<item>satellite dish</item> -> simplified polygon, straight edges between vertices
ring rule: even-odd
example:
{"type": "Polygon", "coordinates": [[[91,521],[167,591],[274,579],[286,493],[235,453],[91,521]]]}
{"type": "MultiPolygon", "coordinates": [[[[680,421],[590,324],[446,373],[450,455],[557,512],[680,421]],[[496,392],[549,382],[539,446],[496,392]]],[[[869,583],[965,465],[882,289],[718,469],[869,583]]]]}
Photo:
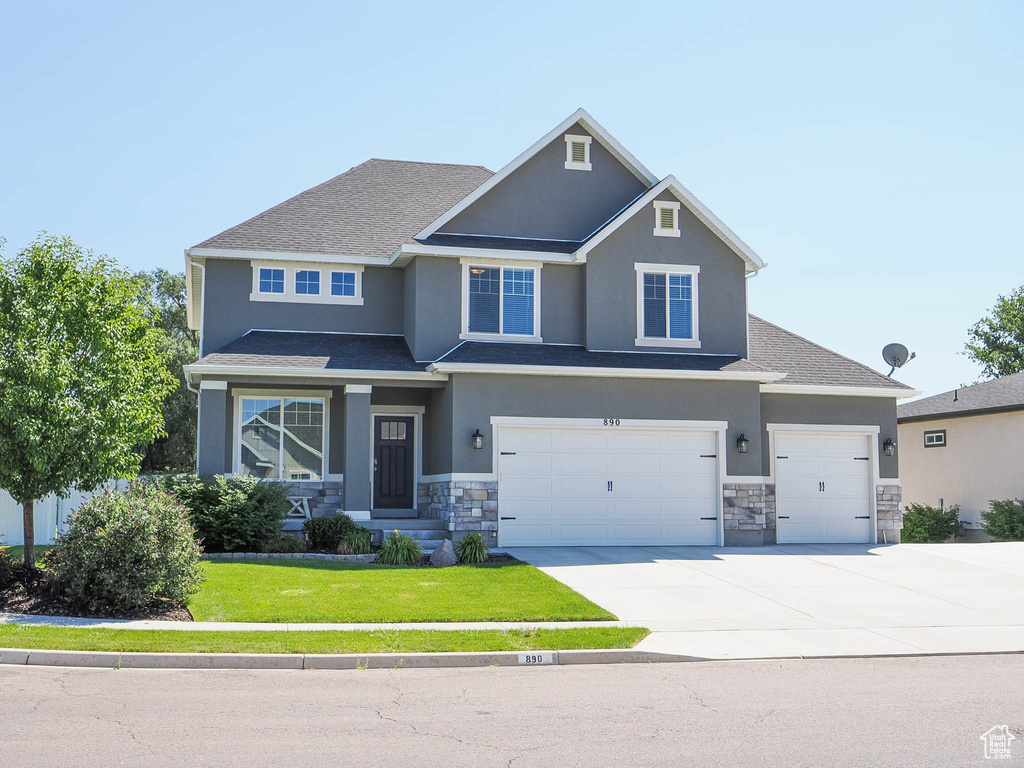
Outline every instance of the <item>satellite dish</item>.
{"type": "Polygon", "coordinates": [[[898,343],[890,343],[883,348],[882,352],[882,356],[885,362],[891,366],[891,370],[887,375],[891,377],[894,371],[916,357],[916,353],[909,353],[907,347],[898,343]]]}

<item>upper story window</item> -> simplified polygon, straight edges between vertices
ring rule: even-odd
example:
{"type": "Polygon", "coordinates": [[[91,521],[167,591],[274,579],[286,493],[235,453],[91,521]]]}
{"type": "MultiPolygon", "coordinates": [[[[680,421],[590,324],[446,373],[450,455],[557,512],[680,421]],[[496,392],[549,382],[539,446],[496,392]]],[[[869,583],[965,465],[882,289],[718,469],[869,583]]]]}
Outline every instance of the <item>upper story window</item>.
{"type": "Polygon", "coordinates": [[[319,270],[297,270],[295,276],[295,293],[298,295],[318,295],[320,292],[320,274],[319,270]]]}
{"type": "Polygon", "coordinates": [[[679,222],[679,218],[680,202],[673,202],[656,200],[653,204],[655,212],[655,223],[653,232],[654,236],[680,237],[679,222]]]}
{"type": "Polygon", "coordinates": [[[533,341],[540,341],[540,322],[539,265],[511,265],[477,264],[463,261],[463,318],[461,338],[494,339],[533,341]]]}
{"type": "Polygon", "coordinates": [[[637,263],[637,332],[636,345],[641,346],[652,346],[700,348],[698,331],[698,283],[699,267],[690,266],[637,263]]]}
{"type": "Polygon", "coordinates": [[[259,289],[261,293],[283,294],[285,290],[285,271],[282,269],[266,268],[259,268],[259,289]]]}
{"type": "Polygon", "coordinates": [[[362,288],[363,267],[359,265],[346,265],[340,268],[325,264],[291,263],[269,264],[265,262],[253,262],[253,283],[250,301],[344,304],[363,305],[362,288]]]}
{"type": "Polygon", "coordinates": [[[592,168],[590,157],[590,149],[592,137],[588,136],[566,134],[564,138],[566,142],[566,154],[565,169],[590,171],[592,168]]]}

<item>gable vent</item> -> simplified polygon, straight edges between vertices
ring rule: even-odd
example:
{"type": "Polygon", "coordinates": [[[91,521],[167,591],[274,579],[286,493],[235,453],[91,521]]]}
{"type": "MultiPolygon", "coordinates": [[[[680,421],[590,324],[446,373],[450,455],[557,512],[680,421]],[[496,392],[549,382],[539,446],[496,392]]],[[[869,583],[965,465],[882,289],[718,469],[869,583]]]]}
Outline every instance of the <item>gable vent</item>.
{"type": "Polygon", "coordinates": [[[675,209],[667,207],[663,207],[659,209],[660,213],[660,227],[663,229],[675,229],[675,209]]]}
{"type": "Polygon", "coordinates": [[[572,162],[577,163],[586,163],[586,144],[581,141],[574,141],[570,144],[572,145],[571,154],[572,162]]]}
{"type": "Polygon", "coordinates": [[[564,138],[566,143],[566,155],[565,168],[568,170],[581,170],[588,171],[592,169],[590,158],[590,150],[592,137],[580,135],[566,134],[564,138]]]}

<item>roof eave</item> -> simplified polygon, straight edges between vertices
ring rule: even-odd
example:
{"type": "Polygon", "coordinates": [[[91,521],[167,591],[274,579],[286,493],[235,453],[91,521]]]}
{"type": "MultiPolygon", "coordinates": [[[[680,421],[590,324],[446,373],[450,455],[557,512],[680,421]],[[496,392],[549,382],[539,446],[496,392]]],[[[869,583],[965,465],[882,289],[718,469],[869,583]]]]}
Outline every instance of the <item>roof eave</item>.
{"type": "Polygon", "coordinates": [[[907,388],[830,385],[786,384],[770,383],[762,385],[761,392],[765,394],[789,394],[887,398],[902,399],[919,396],[922,392],[907,388]]]}
{"type": "Polygon", "coordinates": [[[897,423],[907,423],[942,420],[975,416],[992,415],[1013,412],[1024,411],[1024,404],[1015,404],[1017,405],[997,406],[950,412],[940,412],[907,416],[897,416],[897,423]]]}
{"type": "Polygon", "coordinates": [[[618,368],[591,366],[564,366],[548,365],[436,362],[426,367],[428,371],[448,374],[454,373],[509,374],[558,376],[577,376],[623,378],[642,378],[688,380],[744,381],[761,383],[778,381],[785,377],[785,373],[761,371],[705,371],[640,368],[618,368]]]}
{"type": "Polygon", "coordinates": [[[257,377],[295,377],[322,379],[355,379],[364,380],[368,379],[410,381],[438,381],[447,378],[442,374],[426,371],[402,371],[359,369],[333,369],[274,366],[241,366],[198,364],[184,365],[185,378],[192,385],[205,376],[228,377],[234,376],[257,377]]]}

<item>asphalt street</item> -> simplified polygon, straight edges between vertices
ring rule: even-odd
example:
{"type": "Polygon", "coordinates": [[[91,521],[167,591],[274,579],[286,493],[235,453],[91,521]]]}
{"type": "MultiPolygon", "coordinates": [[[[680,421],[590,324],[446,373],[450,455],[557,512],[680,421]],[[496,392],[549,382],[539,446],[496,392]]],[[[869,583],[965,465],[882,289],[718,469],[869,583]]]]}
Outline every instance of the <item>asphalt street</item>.
{"type": "Polygon", "coordinates": [[[273,671],[177,671],[0,667],[0,756],[17,766],[275,766],[627,766],[928,766],[993,765],[983,757],[982,733],[1005,724],[1017,738],[1004,765],[1024,764],[1024,655],[992,656],[712,662],[667,664],[437,670],[273,671]]]}

